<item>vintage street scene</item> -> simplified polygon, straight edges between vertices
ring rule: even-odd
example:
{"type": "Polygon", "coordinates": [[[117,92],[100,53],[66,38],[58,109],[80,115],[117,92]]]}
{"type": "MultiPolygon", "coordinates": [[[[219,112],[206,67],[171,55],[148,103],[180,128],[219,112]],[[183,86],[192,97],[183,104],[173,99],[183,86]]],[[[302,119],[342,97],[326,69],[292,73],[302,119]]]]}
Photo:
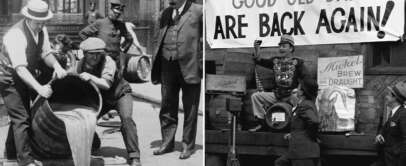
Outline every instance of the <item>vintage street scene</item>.
{"type": "Polygon", "coordinates": [[[405,103],[406,99],[405,36],[405,2],[393,0],[349,0],[262,0],[205,0],[205,35],[206,39],[205,56],[205,160],[206,166],[321,166],[406,166],[406,116],[405,103]]]}
{"type": "Polygon", "coordinates": [[[203,117],[204,89],[201,82],[203,77],[203,0],[37,0],[0,0],[0,166],[85,166],[120,165],[125,166],[202,165],[204,159],[203,144],[203,117]]]}

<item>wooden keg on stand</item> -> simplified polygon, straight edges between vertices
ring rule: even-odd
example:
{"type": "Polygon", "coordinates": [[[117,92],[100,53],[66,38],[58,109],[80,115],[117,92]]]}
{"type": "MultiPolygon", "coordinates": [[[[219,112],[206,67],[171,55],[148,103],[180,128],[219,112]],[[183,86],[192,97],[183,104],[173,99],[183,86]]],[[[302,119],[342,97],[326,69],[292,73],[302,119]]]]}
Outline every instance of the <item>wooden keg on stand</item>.
{"type": "Polygon", "coordinates": [[[227,111],[226,104],[227,99],[230,99],[234,101],[240,100],[240,105],[242,105],[241,97],[244,96],[246,87],[245,83],[246,79],[242,76],[218,75],[206,74],[206,95],[210,96],[208,102],[210,107],[205,108],[210,110],[208,110],[210,122],[213,127],[217,129],[230,129],[231,116],[230,112],[227,111]]]}
{"type": "Polygon", "coordinates": [[[208,117],[210,120],[211,126],[215,128],[215,129],[226,130],[224,129],[229,129],[229,127],[231,119],[231,115],[230,113],[226,111],[226,101],[227,95],[212,95],[212,96],[209,101],[209,107],[206,107],[207,110],[208,108],[208,117]]]}
{"type": "Polygon", "coordinates": [[[383,111],[380,111],[378,102],[375,90],[364,89],[358,91],[358,97],[356,106],[357,110],[356,119],[356,127],[355,127],[357,132],[363,132],[367,134],[376,134],[376,133],[378,129],[379,122],[379,118],[382,112],[383,111]]]}

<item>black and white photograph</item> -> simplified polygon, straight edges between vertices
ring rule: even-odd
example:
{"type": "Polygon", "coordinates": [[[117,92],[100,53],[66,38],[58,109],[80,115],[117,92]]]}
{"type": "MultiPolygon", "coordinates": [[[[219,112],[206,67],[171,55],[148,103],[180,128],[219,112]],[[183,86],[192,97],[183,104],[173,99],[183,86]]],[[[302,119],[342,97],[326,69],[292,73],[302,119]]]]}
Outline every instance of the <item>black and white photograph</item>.
{"type": "Polygon", "coordinates": [[[205,166],[374,166],[406,166],[406,118],[405,103],[406,99],[405,36],[405,1],[389,0],[219,0],[205,0],[205,144],[205,166]]]}
{"type": "Polygon", "coordinates": [[[0,0],[0,166],[155,166],[202,166],[204,161],[204,128],[203,47],[203,0],[0,0]]]}
{"type": "Polygon", "coordinates": [[[405,28],[406,2],[401,0],[113,0],[0,0],[0,166],[292,166],[406,166],[406,41],[405,28]]]}

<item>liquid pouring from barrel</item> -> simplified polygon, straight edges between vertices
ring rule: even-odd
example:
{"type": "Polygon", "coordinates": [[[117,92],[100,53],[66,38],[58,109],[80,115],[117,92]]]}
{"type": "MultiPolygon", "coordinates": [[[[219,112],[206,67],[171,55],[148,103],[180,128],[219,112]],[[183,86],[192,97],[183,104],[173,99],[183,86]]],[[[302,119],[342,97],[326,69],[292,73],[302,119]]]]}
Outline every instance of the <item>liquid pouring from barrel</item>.
{"type": "MultiPolygon", "coordinates": [[[[72,153],[69,141],[68,139],[66,126],[64,121],[56,115],[63,111],[60,106],[66,106],[67,107],[76,106],[71,109],[82,108],[88,108],[84,110],[91,111],[94,116],[97,116],[101,109],[102,101],[100,93],[97,87],[91,83],[83,81],[76,75],[69,75],[63,79],[57,80],[51,84],[53,91],[53,95],[36,110],[32,120],[32,146],[34,154],[40,158],[45,159],[67,159],[72,158],[72,153]]],[[[92,137],[93,133],[91,133],[92,137]]]]}

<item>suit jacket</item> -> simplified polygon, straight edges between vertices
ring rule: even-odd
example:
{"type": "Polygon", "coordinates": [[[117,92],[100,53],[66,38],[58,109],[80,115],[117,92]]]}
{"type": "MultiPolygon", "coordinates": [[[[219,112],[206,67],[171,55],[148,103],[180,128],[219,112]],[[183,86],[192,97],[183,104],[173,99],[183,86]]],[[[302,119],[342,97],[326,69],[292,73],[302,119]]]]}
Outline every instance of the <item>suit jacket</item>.
{"type": "Polygon", "coordinates": [[[389,118],[381,129],[379,133],[383,136],[385,140],[384,147],[385,154],[389,155],[389,154],[394,156],[392,157],[399,157],[399,161],[393,163],[399,163],[399,166],[404,165],[406,165],[406,109],[402,106],[401,106],[392,117],[389,118]]]}
{"type": "MultiPolygon", "coordinates": [[[[178,24],[173,26],[178,30],[177,43],[179,62],[180,68],[184,79],[186,83],[194,84],[200,83],[202,76],[202,34],[202,19],[203,13],[201,5],[197,4],[187,1],[183,12],[178,24]]],[[[169,25],[167,22],[171,22],[172,16],[173,8],[166,8],[160,16],[159,22],[161,26],[158,32],[158,36],[156,38],[155,45],[157,46],[153,53],[152,62],[151,81],[155,84],[161,83],[161,49],[163,41],[169,25]]]]}
{"type": "Polygon", "coordinates": [[[293,116],[291,122],[291,138],[289,141],[288,155],[289,159],[297,159],[316,158],[320,158],[320,149],[317,140],[317,133],[318,129],[319,121],[316,108],[314,101],[308,100],[303,100],[297,107],[294,111],[293,116]]]}

